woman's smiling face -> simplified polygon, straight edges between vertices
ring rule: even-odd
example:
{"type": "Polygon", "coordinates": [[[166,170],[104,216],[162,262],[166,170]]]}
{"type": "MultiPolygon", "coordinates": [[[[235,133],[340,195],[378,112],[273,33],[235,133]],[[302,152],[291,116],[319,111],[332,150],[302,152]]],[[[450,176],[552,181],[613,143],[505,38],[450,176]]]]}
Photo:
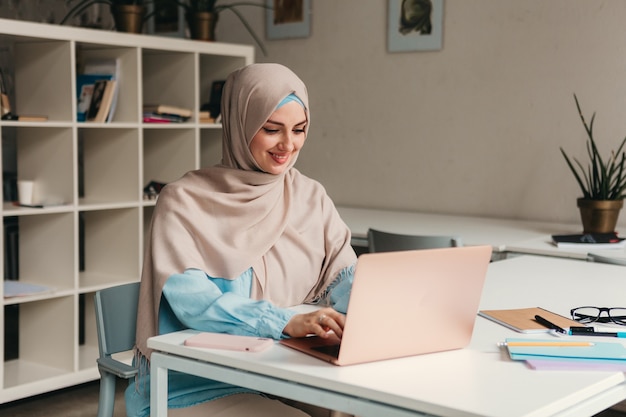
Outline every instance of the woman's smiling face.
{"type": "Polygon", "coordinates": [[[277,175],[282,173],[291,166],[290,162],[295,158],[305,142],[307,121],[305,111],[301,104],[295,101],[290,101],[280,107],[272,114],[253,138],[249,147],[253,157],[263,172],[277,175]]]}

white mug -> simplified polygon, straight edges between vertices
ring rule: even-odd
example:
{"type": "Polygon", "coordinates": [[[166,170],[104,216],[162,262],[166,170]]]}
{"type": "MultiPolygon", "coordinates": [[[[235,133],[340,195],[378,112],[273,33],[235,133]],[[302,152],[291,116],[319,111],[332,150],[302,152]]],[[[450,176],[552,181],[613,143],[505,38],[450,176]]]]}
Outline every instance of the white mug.
{"type": "Polygon", "coordinates": [[[34,203],[35,182],[30,180],[17,180],[18,192],[18,198],[19,204],[24,205],[33,205],[34,203]]]}

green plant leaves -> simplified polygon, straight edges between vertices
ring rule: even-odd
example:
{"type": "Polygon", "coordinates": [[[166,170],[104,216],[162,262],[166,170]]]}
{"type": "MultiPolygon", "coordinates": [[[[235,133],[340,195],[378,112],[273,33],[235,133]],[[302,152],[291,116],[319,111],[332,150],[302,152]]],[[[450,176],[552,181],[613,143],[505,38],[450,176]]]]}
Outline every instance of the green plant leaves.
{"type": "Polygon", "coordinates": [[[589,161],[586,167],[579,161],[575,158],[570,159],[561,146],[560,150],[581,189],[583,193],[583,198],[595,200],[618,200],[626,197],[626,173],[624,169],[626,162],[626,153],[623,149],[626,144],[626,136],[622,141],[620,145],[616,151],[612,151],[608,159],[604,160],[599,153],[593,134],[593,127],[595,120],[595,112],[588,123],[583,115],[579,102],[575,94],[574,96],[578,112],[588,137],[586,145],[589,161]]]}

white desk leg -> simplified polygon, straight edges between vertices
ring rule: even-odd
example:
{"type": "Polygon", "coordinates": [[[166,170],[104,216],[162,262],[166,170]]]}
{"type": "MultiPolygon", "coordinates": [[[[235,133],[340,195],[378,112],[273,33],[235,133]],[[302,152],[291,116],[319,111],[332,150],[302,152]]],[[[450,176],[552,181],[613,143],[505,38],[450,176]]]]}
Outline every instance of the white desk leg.
{"type": "Polygon", "coordinates": [[[168,381],[168,369],[160,365],[162,354],[154,351],[151,356],[151,382],[150,397],[151,417],[167,417],[168,381]]]}

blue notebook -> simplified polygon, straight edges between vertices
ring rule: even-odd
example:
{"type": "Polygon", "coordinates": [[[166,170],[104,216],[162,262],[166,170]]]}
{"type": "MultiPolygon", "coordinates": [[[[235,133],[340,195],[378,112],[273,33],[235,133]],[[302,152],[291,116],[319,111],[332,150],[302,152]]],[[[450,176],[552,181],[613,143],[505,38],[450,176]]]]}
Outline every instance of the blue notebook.
{"type": "MultiPolygon", "coordinates": [[[[595,342],[590,346],[507,346],[511,359],[516,360],[551,359],[560,360],[575,359],[598,360],[606,359],[626,361],[626,348],[621,343],[613,342],[595,342]]],[[[546,339],[534,339],[507,338],[505,342],[546,342],[546,339]]],[[[556,344],[558,339],[553,339],[556,344]]],[[[567,341],[565,338],[561,341],[567,341]]]]}

